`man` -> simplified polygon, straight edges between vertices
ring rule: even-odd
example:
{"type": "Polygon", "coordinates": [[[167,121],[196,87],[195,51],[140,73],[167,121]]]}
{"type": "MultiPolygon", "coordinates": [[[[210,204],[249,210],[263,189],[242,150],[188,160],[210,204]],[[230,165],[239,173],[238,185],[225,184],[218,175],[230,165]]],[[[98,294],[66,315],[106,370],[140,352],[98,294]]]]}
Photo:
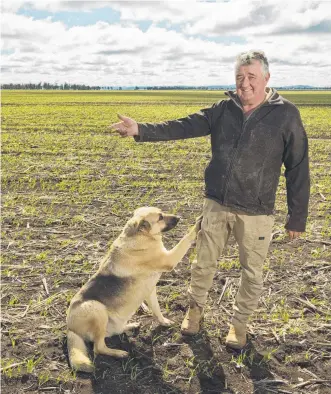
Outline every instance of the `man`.
{"type": "Polygon", "coordinates": [[[237,56],[235,68],[236,92],[227,92],[228,98],[185,118],[156,124],[139,124],[132,119],[119,115],[121,122],[111,125],[123,136],[134,136],[136,141],[157,141],[181,139],[211,135],[212,158],[205,171],[205,199],[203,209],[202,227],[197,239],[197,260],[192,264],[191,281],[189,288],[190,306],[182,324],[181,330],[183,334],[193,335],[198,333],[205,303],[217,266],[217,262],[232,231],[239,246],[239,257],[242,270],[240,284],[234,305],[234,312],[229,332],[226,338],[226,344],[232,348],[241,349],[246,345],[246,325],[249,317],[257,307],[263,284],[262,269],[271,239],[275,198],[282,162],[285,166],[288,212],[286,226],[290,240],[297,238],[305,229],[308,209],[309,187],[308,141],[298,110],[294,105],[282,97],[273,89],[266,87],[270,77],[268,61],[262,51],[248,51],[237,56]]]}

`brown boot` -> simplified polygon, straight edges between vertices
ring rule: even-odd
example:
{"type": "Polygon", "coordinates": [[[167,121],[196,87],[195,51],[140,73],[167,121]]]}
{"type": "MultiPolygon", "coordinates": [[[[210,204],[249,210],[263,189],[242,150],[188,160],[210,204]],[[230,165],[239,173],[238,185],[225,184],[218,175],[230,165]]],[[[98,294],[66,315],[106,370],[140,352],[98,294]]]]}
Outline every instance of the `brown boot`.
{"type": "Polygon", "coordinates": [[[225,342],[228,347],[235,349],[240,350],[245,347],[246,343],[246,327],[244,324],[240,324],[232,325],[231,323],[230,328],[225,342]]]}
{"type": "Polygon", "coordinates": [[[198,333],[200,329],[200,322],[203,316],[203,308],[198,306],[195,301],[191,300],[190,305],[190,306],[182,323],[181,328],[181,333],[185,335],[194,335],[198,333]]]}

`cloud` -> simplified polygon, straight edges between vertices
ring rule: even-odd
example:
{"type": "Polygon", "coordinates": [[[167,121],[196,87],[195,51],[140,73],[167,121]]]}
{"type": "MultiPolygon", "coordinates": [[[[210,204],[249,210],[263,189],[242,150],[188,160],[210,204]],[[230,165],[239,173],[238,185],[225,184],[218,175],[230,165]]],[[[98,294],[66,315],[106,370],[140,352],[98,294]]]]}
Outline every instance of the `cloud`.
{"type": "Polygon", "coordinates": [[[143,2],[39,1],[28,2],[13,0],[6,0],[2,17],[2,61],[3,65],[2,78],[4,82],[27,81],[39,82],[44,76],[48,82],[61,81],[84,83],[91,80],[103,85],[174,85],[233,84],[233,66],[236,54],[249,49],[263,49],[269,58],[273,84],[280,85],[289,80],[293,83],[308,83],[314,74],[314,83],[322,85],[330,84],[330,76],[325,74],[325,68],[331,65],[331,41],[325,33],[329,32],[331,19],[327,4],[320,1],[290,2],[267,0],[263,1],[195,2],[152,2],[143,2]],[[88,12],[109,5],[120,13],[120,18],[112,24],[104,20],[84,26],[68,26],[64,21],[55,21],[51,14],[44,19],[18,14],[20,7],[51,11],[74,11],[88,12]],[[234,39],[222,41],[222,37],[238,37],[238,42],[234,39]],[[151,21],[144,30],[140,25],[144,21],[151,21]]]}
{"type": "Polygon", "coordinates": [[[3,0],[1,6],[2,12],[17,12],[21,8],[28,8],[32,9],[52,12],[75,11],[79,11],[86,12],[109,5],[110,1],[93,1],[73,0],[69,1],[47,0],[33,0],[29,1],[23,0],[3,0]]]}

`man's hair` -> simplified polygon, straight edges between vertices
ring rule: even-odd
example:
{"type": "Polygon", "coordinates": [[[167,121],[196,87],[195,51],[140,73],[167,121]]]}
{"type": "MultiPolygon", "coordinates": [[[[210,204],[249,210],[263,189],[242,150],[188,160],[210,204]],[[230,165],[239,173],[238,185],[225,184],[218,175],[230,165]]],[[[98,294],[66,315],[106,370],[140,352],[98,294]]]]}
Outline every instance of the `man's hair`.
{"type": "Polygon", "coordinates": [[[252,64],[253,61],[256,60],[260,62],[264,76],[266,76],[269,72],[269,64],[264,52],[263,51],[253,50],[248,50],[250,51],[240,53],[237,57],[236,60],[235,68],[235,72],[237,72],[240,66],[252,64]]]}

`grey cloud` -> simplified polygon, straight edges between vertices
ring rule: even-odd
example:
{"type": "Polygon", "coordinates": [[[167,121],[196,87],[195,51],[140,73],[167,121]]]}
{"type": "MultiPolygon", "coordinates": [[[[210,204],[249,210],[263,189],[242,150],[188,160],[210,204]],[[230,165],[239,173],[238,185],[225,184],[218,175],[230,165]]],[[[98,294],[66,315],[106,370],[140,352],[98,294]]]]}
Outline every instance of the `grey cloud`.
{"type": "Polygon", "coordinates": [[[79,1],[64,1],[54,2],[50,1],[38,2],[30,1],[24,2],[23,6],[26,7],[41,10],[47,10],[70,11],[88,11],[92,9],[105,7],[109,6],[109,2],[101,1],[87,1],[81,0],[79,1]]]}
{"type": "Polygon", "coordinates": [[[35,45],[31,43],[26,43],[22,42],[24,43],[20,43],[20,51],[24,53],[39,53],[43,51],[45,50],[43,49],[42,49],[37,45],[35,45]]]}
{"type": "Polygon", "coordinates": [[[136,48],[134,49],[127,49],[111,50],[101,51],[95,52],[95,54],[100,55],[105,55],[107,56],[112,55],[116,55],[135,54],[140,54],[142,50],[141,48],[136,48]]]}
{"type": "Polygon", "coordinates": [[[297,50],[297,51],[306,52],[314,53],[315,52],[319,53],[321,49],[318,44],[314,43],[315,44],[309,44],[301,45],[297,50]]]}
{"type": "Polygon", "coordinates": [[[273,63],[274,64],[285,66],[301,66],[303,65],[302,62],[300,62],[293,60],[286,60],[276,59],[278,58],[273,59],[269,57],[269,62],[272,68],[273,63]]]}
{"type": "Polygon", "coordinates": [[[305,33],[309,33],[313,34],[316,33],[321,34],[326,34],[331,32],[331,20],[326,20],[318,23],[314,25],[307,27],[301,27],[297,26],[289,27],[280,27],[272,31],[271,34],[276,35],[300,34],[305,33]]]}
{"type": "Polygon", "coordinates": [[[148,72],[144,72],[143,75],[143,76],[148,77],[159,76],[160,74],[161,73],[157,73],[152,71],[146,71],[148,72]]]}
{"type": "Polygon", "coordinates": [[[96,61],[84,61],[84,65],[85,64],[89,66],[100,66],[105,65],[109,66],[110,65],[106,62],[103,62],[99,60],[94,60],[96,61]]]}
{"type": "Polygon", "coordinates": [[[62,72],[77,71],[77,67],[68,66],[62,65],[53,65],[52,67],[54,70],[62,72]]]}
{"type": "Polygon", "coordinates": [[[158,66],[160,64],[157,62],[155,62],[147,60],[143,60],[142,65],[142,66],[147,68],[154,67],[158,66]]]}
{"type": "Polygon", "coordinates": [[[35,71],[34,70],[30,68],[28,69],[24,67],[11,67],[15,73],[16,74],[31,74],[35,71]]]}
{"type": "Polygon", "coordinates": [[[220,72],[209,72],[208,75],[210,77],[215,77],[219,78],[220,76],[220,72]]]}
{"type": "Polygon", "coordinates": [[[269,56],[269,62],[271,66],[274,64],[282,66],[289,66],[293,67],[293,66],[297,67],[308,66],[321,66],[320,62],[317,58],[316,60],[311,56],[310,56],[303,60],[301,56],[300,57],[301,61],[297,60],[297,56],[294,54],[292,59],[283,60],[278,58],[274,58],[269,56]]]}
{"type": "MultiPolygon", "coordinates": [[[[145,1],[143,0],[138,2],[136,1],[132,1],[128,0],[130,1],[112,1],[111,4],[112,7],[116,6],[118,9],[125,8],[130,8],[134,9],[137,8],[137,4],[140,8],[145,8],[150,9],[151,7],[151,1],[145,1]]],[[[165,9],[163,8],[168,8],[168,4],[164,1],[153,2],[153,8],[160,8],[165,9]]]]}
{"type": "Polygon", "coordinates": [[[27,63],[25,62],[30,62],[35,60],[35,57],[34,56],[30,56],[22,55],[24,56],[17,54],[19,55],[15,55],[15,56],[12,60],[16,62],[27,63]]]}
{"type": "Polygon", "coordinates": [[[188,52],[179,47],[174,47],[162,54],[162,59],[168,61],[181,61],[179,60],[190,58],[188,59],[194,58],[195,61],[200,60],[206,60],[206,56],[205,54],[198,51],[199,50],[193,52],[193,51],[188,52]]]}
{"type": "MultiPolygon", "coordinates": [[[[326,34],[331,32],[331,20],[329,19],[322,20],[308,27],[302,27],[295,24],[280,25],[276,22],[281,20],[281,11],[279,6],[270,4],[264,5],[259,5],[255,3],[256,5],[247,15],[237,20],[233,21],[220,20],[220,22],[206,30],[205,33],[209,33],[215,35],[227,35],[240,32],[253,27],[263,26],[268,31],[268,35],[272,36],[275,35],[284,35],[302,33],[322,33],[326,34]]],[[[306,6],[299,10],[296,19],[300,20],[300,14],[310,9],[314,9],[318,8],[318,4],[313,3],[306,6]]],[[[255,33],[249,33],[251,34],[260,35],[258,28],[255,33]]],[[[323,15],[321,19],[325,18],[323,15]]]]}
{"type": "Polygon", "coordinates": [[[59,4],[60,7],[78,9],[84,8],[88,8],[101,7],[107,5],[107,2],[99,1],[87,1],[82,0],[78,1],[60,1],[59,4]]]}
{"type": "Polygon", "coordinates": [[[205,62],[207,61],[209,66],[217,66],[222,63],[234,63],[236,57],[218,53],[209,54],[202,52],[197,48],[197,50],[188,52],[183,49],[179,47],[175,47],[170,49],[166,53],[161,54],[162,60],[166,61],[177,62],[184,61],[188,63],[192,67],[191,63],[192,59],[196,62],[200,61],[205,62]]]}
{"type": "Polygon", "coordinates": [[[251,9],[249,13],[245,16],[235,21],[228,21],[222,20],[211,29],[210,28],[209,32],[216,35],[225,35],[236,33],[246,28],[249,28],[255,25],[266,25],[271,24],[277,19],[280,12],[275,5],[259,5],[255,8],[251,9]]]}
{"type": "Polygon", "coordinates": [[[314,25],[307,29],[307,32],[310,33],[331,33],[331,20],[326,20],[314,25]]]}
{"type": "Polygon", "coordinates": [[[48,43],[49,39],[48,37],[44,37],[39,35],[34,31],[24,30],[17,28],[17,30],[15,31],[3,31],[2,34],[2,39],[4,40],[8,39],[22,41],[29,40],[31,43],[31,41],[35,41],[44,43],[48,43]]]}
{"type": "Polygon", "coordinates": [[[20,39],[21,35],[19,32],[15,33],[6,31],[2,31],[2,39],[20,39]]]}

